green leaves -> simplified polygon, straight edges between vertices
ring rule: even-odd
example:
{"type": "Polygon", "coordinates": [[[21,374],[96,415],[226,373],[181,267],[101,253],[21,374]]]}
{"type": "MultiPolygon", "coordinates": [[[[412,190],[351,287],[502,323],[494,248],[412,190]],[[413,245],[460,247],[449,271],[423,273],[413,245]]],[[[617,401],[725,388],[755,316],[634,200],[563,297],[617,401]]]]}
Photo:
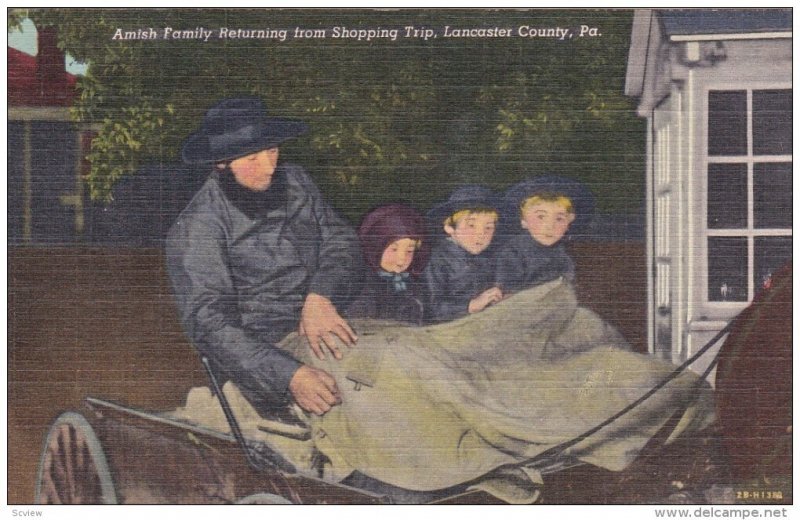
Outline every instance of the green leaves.
{"type": "Polygon", "coordinates": [[[7,27],[8,33],[15,29],[20,29],[22,25],[23,20],[28,17],[28,9],[13,8],[9,8],[7,12],[7,27]]]}
{"type": "MultiPolygon", "coordinates": [[[[425,208],[465,181],[483,183],[499,189],[526,176],[553,171],[581,178],[601,194],[622,183],[631,194],[643,191],[643,128],[622,93],[632,11],[457,10],[255,9],[149,9],[33,9],[29,13],[37,24],[57,24],[62,46],[76,58],[89,63],[88,74],[78,80],[79,97],[72,112],[76,120],[91,124],[97,130],[88,158],[92,165],[88,180],[92,197],[108,200],[114,183],[148,162],[177,162],[182,140],[198,126],[206,109],[220,98],[244,94],[263,97],[272,115],[303,119],[312,126],[310,135],[284,145],[283,156],[307,166],[335,205],[353,220],[378,203],[405,198],[425,208]],[[540,27],[577,27],[590,21],[600,27],[603,37],[561,41],[526,38],[403,38],[368,42],[330,38],[273,40],[242,39],[178,40],[112,40],[115,30],[162,29],[281,28],[384,27],[516,27],[522,24],[540,27]]],[[[600,200],[601,209],[623,210],[637,203],[610,197],[600,200]]]]}
{"type": "Polygon", "coordinates": [[[96,136],[92,141],[90,153],[86,156],[92,166],[88,179],[91,197],[97,200],[110,200],[112,186],[123,176],[135,170],[139,164],[136,158],[144,151],[159,149],[164,138],[162,131],[166,121],[172,118],[168,107],[158,107],[152,102],[144,100],[140,106],[119,107],[115,113],[109,110],[109,114],[101,120],[96,136]]]}

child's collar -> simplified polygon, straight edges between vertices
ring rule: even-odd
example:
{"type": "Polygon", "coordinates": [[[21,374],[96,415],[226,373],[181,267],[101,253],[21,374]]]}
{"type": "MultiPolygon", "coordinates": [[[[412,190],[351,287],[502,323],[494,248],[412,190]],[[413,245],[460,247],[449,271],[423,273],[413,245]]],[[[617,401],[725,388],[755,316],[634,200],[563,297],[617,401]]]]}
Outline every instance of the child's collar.
{"type": "Polygon", "coordinates": [[[394,291],[399,292],[407,290],[407,280],[409,279],[410,275],[408,271],[405,271],[401,273],[395,273],[386,271],[382,269],[378,269],[377,273],[380,278],[393,282],[394,291]]]}

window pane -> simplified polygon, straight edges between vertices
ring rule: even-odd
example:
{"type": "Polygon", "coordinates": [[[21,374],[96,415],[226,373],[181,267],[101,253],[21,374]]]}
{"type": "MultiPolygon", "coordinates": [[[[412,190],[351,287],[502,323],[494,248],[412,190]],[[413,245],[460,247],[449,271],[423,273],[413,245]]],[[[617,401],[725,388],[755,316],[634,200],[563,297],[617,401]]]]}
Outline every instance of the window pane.
{"type": "Polygon", "coordinates": [[[753,188],[754,192],[754,227],[759,228],[792,228],[792,163],[755,163],[754,168],[753,188]]]}
{"type": "Polygon", "coordinates": [[[792,153],[792,90],[753,90],[753,155],[788,155],[792,153]]]}
{"type": "Polygon", "coordinates": [[[707,225],[710,229],[733,228],[747,228],[747,164],[708,164],[708,189],[707,198],[708,204],[707,225]]]}
{"type": "Polygon", "coordinates": [[[747,239],[743,237],[708,237],[708,301],[747,301],[748,289],[747,260],[747,239]]]}
{"type": "Polygon", "coordinates": [[[756,237],[754,240],[754,266],[755,286],[756,292],[770,285],[772,276],[779,268],[792,259],[792,237],[756,237]]]}
{"type": "Polygon", "coordinates": [[[746,91],[709,91],[708,100],[708,154],[712,156],[719,155],[747,155],[747,96],[746,91]]]}

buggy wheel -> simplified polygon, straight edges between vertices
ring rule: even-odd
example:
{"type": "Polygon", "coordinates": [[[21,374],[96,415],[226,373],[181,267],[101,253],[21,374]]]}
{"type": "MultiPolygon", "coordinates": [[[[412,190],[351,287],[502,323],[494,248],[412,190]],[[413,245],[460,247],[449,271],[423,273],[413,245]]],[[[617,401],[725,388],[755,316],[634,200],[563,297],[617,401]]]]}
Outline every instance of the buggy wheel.
{"type": "Polygon", "coordinates": [[[50,429],[46,437],[37,477],[35,499],[35,504],[117,504],[117,498],[104,452],[92,427],[82,415],[72,412],[67,412],[58,417],[50,429]]]}

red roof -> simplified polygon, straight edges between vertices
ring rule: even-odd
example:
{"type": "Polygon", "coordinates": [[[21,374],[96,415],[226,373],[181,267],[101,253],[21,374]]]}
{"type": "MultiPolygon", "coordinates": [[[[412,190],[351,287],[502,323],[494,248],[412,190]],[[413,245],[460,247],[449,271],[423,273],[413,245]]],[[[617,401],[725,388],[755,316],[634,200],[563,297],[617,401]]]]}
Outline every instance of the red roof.
{"type": "Polygon", "coordinates": [[[64,64],[63,53],[60,53],[60,68],[57,64],[58,55],[41,58],[29,55],[16,49],[8,47],[8,106],[70,106],[76,95],[75,86],[77,77],[66,72],[64,64]]]}

